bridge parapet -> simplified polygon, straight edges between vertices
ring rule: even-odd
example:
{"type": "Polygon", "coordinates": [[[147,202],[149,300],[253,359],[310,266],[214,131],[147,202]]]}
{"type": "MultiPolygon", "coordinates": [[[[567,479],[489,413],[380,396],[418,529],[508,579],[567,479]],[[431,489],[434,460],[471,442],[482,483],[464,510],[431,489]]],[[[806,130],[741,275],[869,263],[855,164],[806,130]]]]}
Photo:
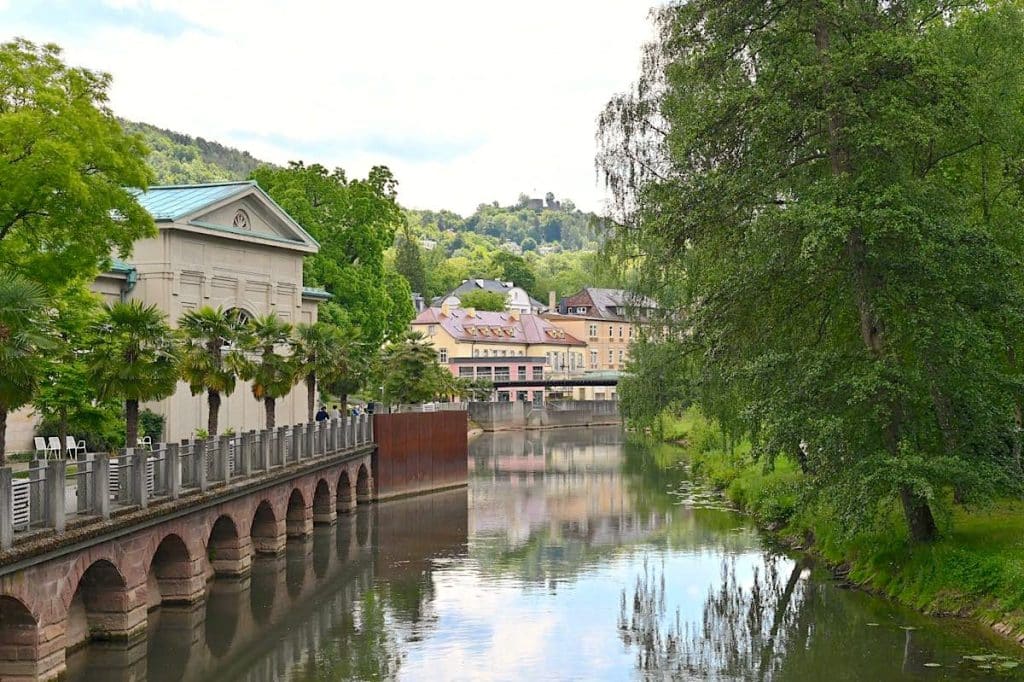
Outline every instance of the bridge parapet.
{"type": "Polygon", "coordinates": [[[144,509],[158,501],[175,500],[239,481],[298,466],[306,462],[373,444],[373,423],[368,414],[233,435],[160,444],[152,450],[126,449],[114,458],[104,454],[82,455],[73,463],[76,467],[68,487],[64,461],[36,461],[31,464],[29,479],[16,479],[9,468],[0,468],[0,551],[10,550],[18,543],[45,533],[60,533],[69,525],[101,524],[115,514],[134,509],[144,509]]]}

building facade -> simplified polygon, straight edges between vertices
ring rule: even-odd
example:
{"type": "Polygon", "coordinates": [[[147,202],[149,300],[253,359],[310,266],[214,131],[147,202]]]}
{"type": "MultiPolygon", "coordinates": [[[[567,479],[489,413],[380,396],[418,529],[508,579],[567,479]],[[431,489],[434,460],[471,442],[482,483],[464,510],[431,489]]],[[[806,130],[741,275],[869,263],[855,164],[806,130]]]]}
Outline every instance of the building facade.
{"type": "MultiPolygon", "coordinates": [[[[167,315],[172,327],[183,313],[205,306],[233,309],[248,317],[274,312],[288,323],[316,322],[318,303],[329,298],[326,291],[303,288],[303,258],[318,251],[318,243],[252,181],[183,186],[158,186],[137,194],[138,202],[150,212],[158,228],[157,236],[136,242],[129,262],[115,260],[111,268],[97,278],[92,288],[107,301],[136,300],[155,305],[167,315]]],[[[207,425],[207,406],[205,396],[194,396],[182,381],[173,397],[143,406],[165,416],[165,439],[173,441],[189,437],[207,425]]],[[[250,384],[239,381],[233,394],[223,399],[219,424],[237,431],[264,428],[264,407],[252,396],[250,384]]],[[[305,387],[300,385],[277,403],[277,420],[281,425],[306,421],[305,387]]],[[[11,450],[30,450],[35,421],[30,412],[23,411],[12,432],[11,450]]]]}
{"type": "Polygon", "coordinates": [[[455,308],[443,305],[425,310],[412,322],[412,329],[423,334],[434,345],[440,363],[447,366],[454,376],[469,379],[483,379],[494,382],[515,382],[516,386],[496,388],[492,399],[501,401],[518,400],[541,404],[549,394],[541,382],[556,372],[581,367],[585,361],[585,343],[538,315],[509,312],[477,311],[471,308],[455,308]]]}
{"type": "Polygon", "coordinates": [[[461,306],[461,296],[470,292],[483,291],[505,295],[505,309],[523,314],[539,314],[545,310],[544,304],[530,297],[523,287],[515,286],[514,282],[502,282],[497,280],[479,279],[465,280],[457,287],[443,296],[436,297],[431,303],[435,308],[444,305],[454,309],[461,306]]]}

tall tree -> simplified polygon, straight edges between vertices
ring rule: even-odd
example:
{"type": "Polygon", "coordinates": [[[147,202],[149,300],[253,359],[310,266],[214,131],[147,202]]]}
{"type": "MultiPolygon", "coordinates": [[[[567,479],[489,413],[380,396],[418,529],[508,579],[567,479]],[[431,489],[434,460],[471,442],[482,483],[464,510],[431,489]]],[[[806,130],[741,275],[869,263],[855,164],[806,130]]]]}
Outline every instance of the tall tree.
{"type": "Polygon", "coordinates": [[[494,255],[494,264],[500,271],[499,277],[504,281],[510,281],[533,295],[536,284],[536,278],[529,265],[523,257],[503,251],[494,255]]]}
{"type": "Polygon", "coordinates": [[[156,234],[152,218],[135,200],[129,188],[145,188],[151,176],[145,161],[147,151],[139,136],[126,134],[107,106],[108,75],[64,65],[60,49],[53,45],[37,46],[23,39],[0,44],[0,271],[16,272],[52,287],[95,272],[99,262],[114,252],[127,255],[136,239],[156,234]]]}
{"type": "Polygon", "coordinates": [[[365,179],[349,179],[342,169],[331,171],[317,164],[308,166],[295,161],[287,168],[260,168],[252,174],[261,186],[320,243],[319,253],[305,260],[306,282],[322,285],[333,295],[333,302],[345,311],[346,320],[338,323],[358,328],[363,340],[378,347],[385,339],[403,331],[388,326],[393,303],[388,294],[384,253],[394,243],[396,230],[404,220],[396,199],[397,182],[386,167],[374,167],[365,179]]]}
{"type": "Polygon", "coordinates": [[[1024,166],[1024,62],[1024,23],[1019,5],[1008,2],[789,2],[737,0],[694,0],[657,11],[658,37],[646,53],[639,87],[611,102],[601,118],[601,165],[615,194],[620,254],[640,257],[644,289],[654,295],[683,281],[689,302],[673,319],[685,322],[685,352],[700,360],[699,389],[736,396],[761,453],[771,456],[807,441],[811,489],[829,495],[829,506],[850,523],[888,510],[893,501],[902,508],[911,538],[922,542],[938,535],[933,510],[951,485],[968,494],[989,494],[1006,477],[1014,398],[1021,390],[1006,349],[1019,349],[1023,306],[1020,168],[1024,166]]]}
{"type": "Polygon", "coordinates": [[[42,287],[18,276],[7,273],[0,277],[0,466],[6,465],[6,431],[8,414],[31,400],[36,390],[42,370],[42,351],[49,348],[51,343],[46,312],[47,296],[42,287]]]}
{"type": "Polygon", "coordinates": [[[276,428],[276,400],[287,395],[296,382],[296,369],[291,357],[286,353],[292,341],[292,325],[278,317],[275,312],[253,318],[249,323],[246,336],[246,350],[257,356],[248,362],[242,377],[251,382],[253,396],[264,403],[266,419],[266,428],[276,428]]]}
{"type": "Polygon", "coordinates": [[[427,278],[421,255],[420,248],[410,230],[406,227],[396,239],[396,245],[395,266],[398,272],[407,280],[412,291],[423,295],[427,295],[427,278]]]}
{"type": "Polygon", "coordinates": [[[219,412],[223,396],[230,396],[235,389],[237,377],[244,365],[244,358],[239,348],[244,334],[244,326],[238,315],[232,311],[205,306],[187,312],[179,318],[178,329],[182,344],[181,363],[181,376],[188,383],[193,396],[206,391],[208,407],[208,435],[216,436],[219,428],[219,412]]]}
{"type": "Polygon", "coordinates": [[[104,306],[103,313],[91,331],[98,341],[88,349],[86,356],[89,377],[99,400],[118,398],[123,400],[125,409],[126,447],[133,448],[137,446],[139,409],[140,402],[166,398],[174,393],[178,378],[178,363],[176,339],[167,322],[166,315],[154,305],[147,306],[136,300],[104,306]]]}
{"type": "Polygon", "coordinates": [[[472,308],[485,311],[501,311],[505,310],[507,299],[507,295],[497,292],[481,290],[473,290],[459,296],[460,306],[463,308],[472,308]]]}
{"type": "Polygon", "coordinates": [[[307,390],[307,416],[309,424],[314,421],[318,385],[330,386],[349,374],[349,366],[352,349],[343,331],[335,326],[321,321],[313,324],[300,324],[296,326],[292,347],[292,356],[295,362],[297,375],[305,382],[307,390]]]}

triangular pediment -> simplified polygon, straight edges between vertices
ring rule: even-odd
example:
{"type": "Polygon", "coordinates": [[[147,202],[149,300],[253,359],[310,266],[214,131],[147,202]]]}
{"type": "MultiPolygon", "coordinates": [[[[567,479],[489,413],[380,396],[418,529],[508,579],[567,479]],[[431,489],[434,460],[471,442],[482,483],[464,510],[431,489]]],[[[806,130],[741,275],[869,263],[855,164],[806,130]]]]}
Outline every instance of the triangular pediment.
{"type": "Polygon", "coordinates": [[[248,189],[196,210],[175,220],[176,224],[213,232],[222,237],[260,243],[265,243],[308,252],[317,252],[319,244],[261,189],[253,183],[248,189]]]}

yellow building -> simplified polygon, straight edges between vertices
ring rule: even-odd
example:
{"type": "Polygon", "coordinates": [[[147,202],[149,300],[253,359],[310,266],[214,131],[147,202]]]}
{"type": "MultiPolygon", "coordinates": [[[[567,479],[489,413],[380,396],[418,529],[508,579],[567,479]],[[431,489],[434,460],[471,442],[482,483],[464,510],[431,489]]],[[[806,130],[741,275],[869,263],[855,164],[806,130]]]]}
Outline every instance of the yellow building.
{"type": "Polygon", "coordinates": [[[547,392],[542,382],[556,372],[578,372],[584,370],[586,343],[538,315],[509,312],[477,311],[471,308],[454,308],[444,305],[423,310],[411,324],[412,329],[423,334],[436,349],[440,363],[448,367],[454,375],[469,379],[484,379],[495,383],[495,399],[500,401],[517,400],[542,404],[547,392]]]}

